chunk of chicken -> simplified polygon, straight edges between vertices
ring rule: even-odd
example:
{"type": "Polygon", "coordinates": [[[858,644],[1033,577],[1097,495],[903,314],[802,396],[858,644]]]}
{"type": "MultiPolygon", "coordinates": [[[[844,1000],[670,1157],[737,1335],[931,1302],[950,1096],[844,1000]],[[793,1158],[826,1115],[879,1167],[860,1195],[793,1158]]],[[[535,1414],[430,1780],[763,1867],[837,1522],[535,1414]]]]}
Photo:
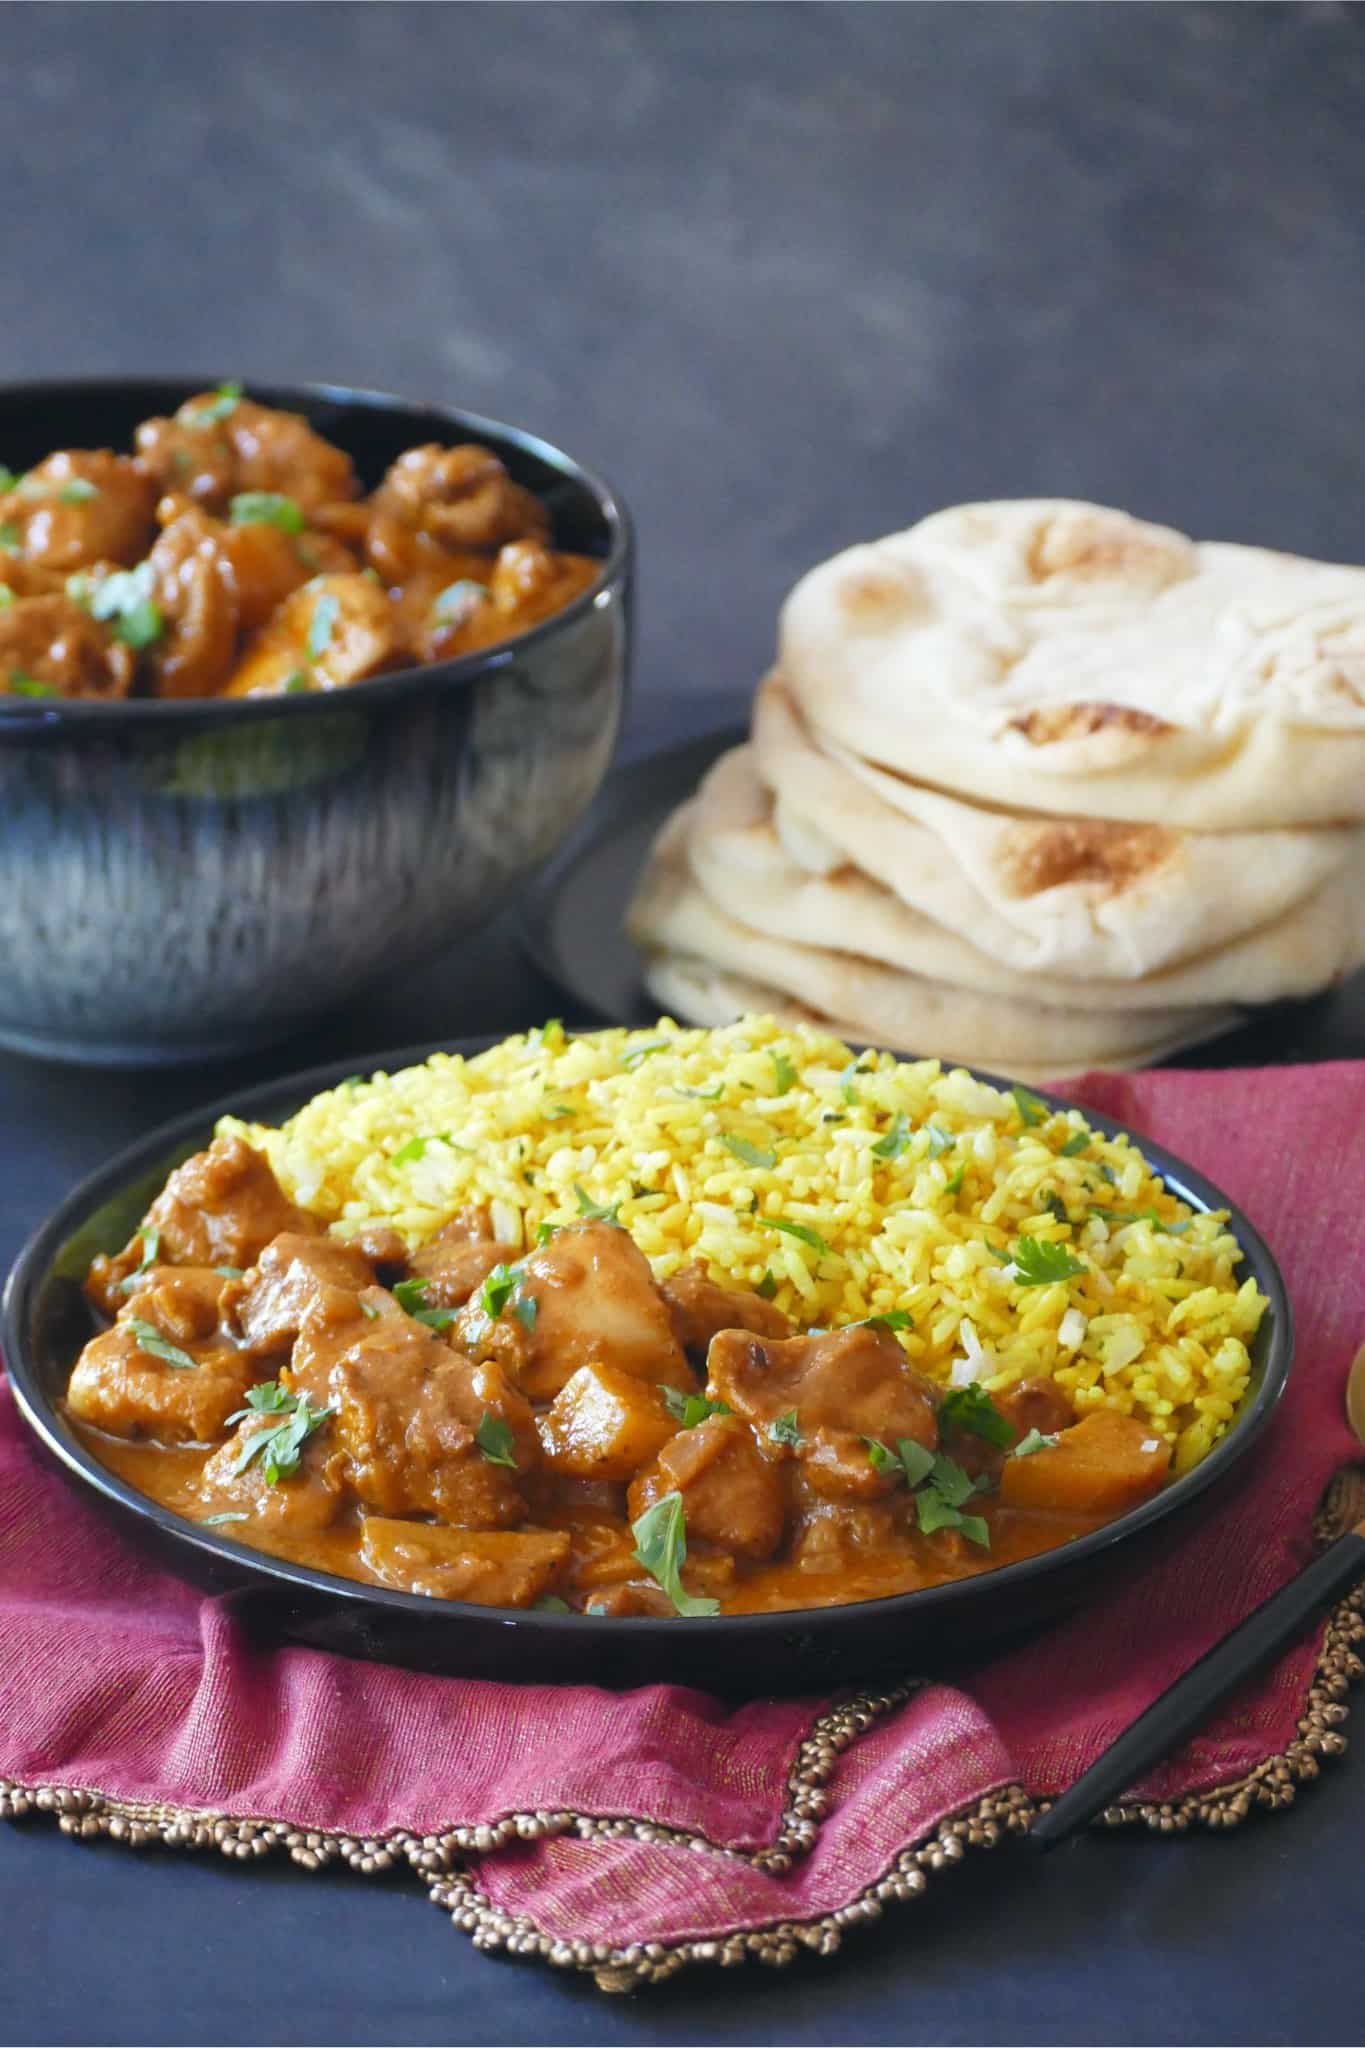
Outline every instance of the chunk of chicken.
{"type": "Polygon", "coordinates": [[[530,1528],[514,1531],[475,1531],[369,1516],[362,1523],[362,1557],[382,1583],[427,1596],[509,1608],[526,1608],[558,1582],[570,1555],[570,1537],[564,1531],[530,1528]]]}
{"type": "Polygon", "coordinates": [[[426,1512],[459,1527],[508,1527],[525,1519],[526,1508],[516,1476],[533,1468],[540,1446],[529,1407],[494,1361],[471,1363],[402,1311],[384,1291],[374,1287],[357,1296],[329,1289],[305,1311],[288,1374],[290,1386],[307,1394],[311,1405],[334,1407],[332,1479],[372,1509],[389,1516],[426,1512]]]}
{"type": "Polygon", "coordinates": [[[316,1236],[323,1226],[286,1197],[265,1157],[235,1135],[223,1136],[175,1169],[128,1245],[116,1256],[97,1255],[87,1276],[86,1291],[94,1302],[112,1314],[122,1301],[121,1282],[143,1264],[149,1236],[155,1232],[156,1255],[168,1264],[205,1267],[230,1266],[244,1270],[254,1264],[271,1240],[285,1232],[316,1236]]]}
{"type": "Polygon", "coordinates": [[[128,566],[141,559],[152,539],[155,491],[131,459],[104,449],[57,451],[27,473],[14,489],[0,496],[0,526],[17,528],[21,550],[27,561],[67,573],[100,560],[128,566]]]}
{"type": "Polygon", "coordinates": [[[216,538],[193,508],[172,520],[162,531],[149,555],[164,631],[149,654],[157,695],[191,699],[217,693],[232,669],[237,643],[238,621],[237,597],[229,566],[216,538]]]}
{"type": "Polygon", "coordinates": [[[480,1288],[497,1265],[515,1262],[520,1255],[520,1246],[485,1240],[447,1242],[437,1239],[411,1254],[409,1263],[412,1275],[425,1283],[427,1306],[454,1309],[462,1308],[480,1288]]]}
{"type": "Polygon", "coordinates": [[[362,574],[328,574],[313,578],[283,602],[253,640],[223,693],[234,697],[336,689],[368,679],[402,663],[403,655],[396,616],[385,591],[362,574]]]}
{"type": "MultiPolygon", "coordinates": [[[[238,1470],[244,1450],[251,1440],[280,1417],[247,1416],[233,1436],[206,1461],[201,1477],[201,1498],[206,1510],[246,1514],[249,1526],[272,1548],[286,1548],[290,1539],[305,1540],[333,1526],[342,1508],[345,1498],[328,1473],[329,1447],[325,1424],[301,1445],[299,1470],[271,1480],[260,1452],[238,1470]]],[[[235,1536],[242,1531],[232,1524],[223,1532],[235,1536]]]]}
{"type": "Polygon", "coordinates": [[[929,1449],[937,1448],[936,1395],[932,1385],[912,1370],[892,1332],[863,1324],[778,1342],[737,1331],[722,1331],[712,1341],[708,1355],[708,1389],[767,1437],[773,1421],[794,1411],[799,1442],[792,1453],[802,1462],[807,1483],[819,1492],[836,1497],[876,1499],[904,1482],[894,1455],[898,1440],[909,1439],[929,1449]],[[893,1454],[889,1463],[879,1464],[869,1457],[869,1438],[881,1443],[893,1454]]]}
{"type": "Polygon", "coordinates": [[[109,1303],[118,1320],[144,1319],[175,1343],[186,1345],[212,1337],[224,1322],[225,1296],[233,1284],[219,1269],[188,1266],[156,1265],[130,1276],[123,1286],[119,1300],[109,1303]]]}
{"type": "Polygon", "coordinates": [[[549,538],[548,514],[538,499],[513,482],[493,452],[469,443],[450,448],[428,444],[407,450],[393,463],[371,500],[371,517],[367,542],[368,559],[388,584],[404,583],[421,558],[422,543],[456,553],[474,551],[491,553],[508,542],[529,537],[549,538]]]}
{"type": "Polygon", "coordinates": [[[762,1452],[751,1429],[736,1416],[713,1416],[691,1429],[681,1430],[664,1445],[653,1465],[633,1482],[627,1496],[631,1517],[636,1520],[668,1492],[682,1495],[688,1537],[711,1542],[737,1556],[758,1560],[772,1556],[781,1542],[785,1520],[784,1490],[778,1467],[762,1452]]]}
{"type": "Polygon", "coordinates": [[[237,487],[237,457],[222,420],[205,416],[223,402],[211,394],[204,394],[183,406],[173,418],[154,417],[138,425],[135,436],[135,466],[148,480],[157,495],[175,492],[212,511],[225,510],[237,487]]]}
{"type": "Polygon", "coordinates": [[[489,587],[492,565],[491,557],[470,552],[458,553],[436,547],[415,535],[406,550],[404,575],[389,587],[404,644],[413,661],[424,662],[446,659],[463,650],[457,643],[458,636],[478,612],[494,612],[489,587]]]}
{"type": "Polygon", "coordinates": [[[222,426],[237,458],[235,485],[237,492],[262,492],[290,496],[304,511],[356,498],[359,488],[350,456],[316,432],[303,415],[264,406],[243,396],[227,414],[222,426]]]}
{"type": "MultiPolygon", "coordinates": [[[[1009,1425],[1016,1443],[1034,1428],[1046,1436],[1068,1428],[1077,1420],[1068,1398],[1055,1381],[1047,1378],[1025,1378],[991,1397],[995,1408],[1009,1425]]],[[[966,1431],[940,1425],[945,1448],[972,1476],[997,1481],[1007,1455],[1007,1449],[966,1431]]]]}
{"type": "Polygon", "coordinates": [[[238,629],[253,632],[267,621],[286,597],[321,572],[352,573],[358,565],[350,551],[329,535],[305,531],[293,532],[262,518],[227,521],[214,517],[186,495],[171,493],[159,500],[155,516],[163,530],[176,527],[182,551],[204,542],[216,558],[223,579],[233,594],[238,629]]]}
{"type": "Polygon", "coordinates": [[[691,1390],[695,1385],[648,1263],[627,1232],[605,1222],[593,1221],[564,1228],[522,1263],[518,1294],[537,1305],[531,1328],[508,1308],[495,1322],[474,1299],[452,1325],[451,1340],[471,1355],[499,1357],[530,1400],[550,1401],[582,1365],[601,1362],[652,1381],[691,1390]]]}
{"type": "Polygon", "coordinates": [[[205,1331],[207,1290],[198,1284],[205,1277],[179,1274],[155,1279],[130,1300],[117,1323],[88,1342],[72,1373],[67,1392],[68,1407],[77,1418],[114,1436],[151,1439],[164,1444],[209,1443],[221,1436],[228,1416],[240,1405],[256,1374],[252,1362],[219,1331],[214,1310],[205,1331]],[[183,1354],[187,1364],[145,1347],[149,1341],[183,1354]]]}
{"type": "Polygon", "coordinates": [[[783,1312],[752,1291],[724,1287],[711,1280],[705,1264],[694,1262],[676,1271],[660,1288],[679,1342],[687,1352],[704,1361],[711,1339],[722,1330],[746,1330],[763,1337],[785,1340],[793,1335],[793,1325],[783,1312]]]}
{"type": "Polygon", "coordinates": [[[328,1287],[356,1294],[374,1284],[372,1263],[357,1247],[323,1236],[286,1232],[273,1239],[243,1278],[226,1283],[223,1311],[228,1328],[247,1350],[258,1356],[289,1349],[299,1332],[304,1314],[328,1287]]]}
{"type": "Polygon", "coordinates": [[[127,696],[136,675],[136,656],[65,593],[22,597],[0,608],[0,689],[17,696],[119,699],[127,696]]]}

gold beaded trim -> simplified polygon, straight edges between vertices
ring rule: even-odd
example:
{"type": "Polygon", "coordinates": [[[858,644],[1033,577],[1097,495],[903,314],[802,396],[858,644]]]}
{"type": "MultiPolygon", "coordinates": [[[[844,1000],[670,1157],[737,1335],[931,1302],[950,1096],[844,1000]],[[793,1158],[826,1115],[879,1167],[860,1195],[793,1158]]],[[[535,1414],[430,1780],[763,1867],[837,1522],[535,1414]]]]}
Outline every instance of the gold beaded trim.
{"type": "MultiPolygon", "coordinates": [[[[789,1778],[787,1800],[774,1843],[756,1852],[741,1852],[643,1818],[602,1818],[554,1809],[519,1813],[492,1824],[458,1827],[430,1836],[399,1829],[378,1837],[359,1837],[163,1804],[115,1800],[91,1789],[0,1781],[0,1820],[47,1815],[73,1840],[110,1839],[134,1848],[213,1849],[242,1863],[282,1852],[309,1871],[340,1861],[361,1875],[376,1874],[404,1863],[426,1884],[429,1896],[480,1949],[527,1956],[592,1974],[601,1989],[615,1992],[663,1981],[693,1962],[729,1967],[752,1959],[778,1968],[805,1952],[828,1956],[837,1951],[847,1930],[879,1919],[887,1903],[909,1901],[924,1893],[929,1877],[958,1865],[968,1848],[993,1848],[1009,1834],[1023,1834],[1040,1807],[1016,1784],[990,1793],[898,1855],[887,1872],[843,1908],[806,1921],[789,1920],[715,1939],[611,1946],[549,1936],[527,1918],[497,1910],[474,1882],[466,1860],[509,1844],[574,1833],[578,1838],[665,1841],[740,1860],[778,1876],[812,1846],[826,1810],[826,1785],[842,1752],[918,1688],[913,1684],[883,1694],[854,1696],[819,1718],[798,1749],[789,1778]]],[[[1138,1824],[1169,1834],[1193,1825],[1231,1828],[1257,1809],[1280,1811],[1292,1804],[1298,1786],[1317,1778],[1322,1760],[1345,1754],[1346,1693],[1365,1671],[1358,1648],[1365,1640],[1364,1587],[1339,1604],[1330,1621],[1293,1743],[1243,1778],[1166,1806],[1140,1802],[1107,1809],[1100,1823],[1111,1827],[1138,1824]]]]}

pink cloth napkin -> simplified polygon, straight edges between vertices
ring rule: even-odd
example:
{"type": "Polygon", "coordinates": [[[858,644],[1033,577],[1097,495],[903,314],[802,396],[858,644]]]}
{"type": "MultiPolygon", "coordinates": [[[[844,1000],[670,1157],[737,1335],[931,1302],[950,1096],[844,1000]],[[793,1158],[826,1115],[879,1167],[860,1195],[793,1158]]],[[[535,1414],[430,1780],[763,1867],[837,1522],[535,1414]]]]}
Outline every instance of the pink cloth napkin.
{"type": "MultiPolygon", "coordinates": [[[[682,1961],[836,1945],[842,1925],[923,1883],[924,1868],[958,1852],[950,1822],[1012,1785],[1035,1797],[1059,1791],[1190,1661],[1311,1556],[1313,1510],[1332,1472],[1359,1454],[1342,1414],[1343,1375],[1365,1332],[1365,1277],[1357,1220],[1365,1207],[1365,1065],[1330,1064],[1297,1069],[1088,1077],[1066,1092],[1189,1158],[1243,1205],[1281,1261],[1299,1322],[1298,1364],[1278,1417],[1233,1499],[1124,1588],[988,1665],[963,1688],[930,1682],[839,1716],[838,1702],[761,1700],[738,1708],[668,1685],[625,1694],[441,1679],[243,1638],[227,1600],[205,1597],[148,1563],[33,1453],[5,1386],[0,1385],[0,1779],[0,1810],[64,1804],[33,1788],[74,1788],[67,1826],[193,1840],[195,1828],[142,1807],[187,1809],[235,1840],[234,1821],[279,1823],[262,1837],[304,1858],[342,1853],[358,1866],[404,1855],[477,1940],[596,1969],[605,1984],[667,1974],[682,1961]]],[[[1137,1797],[1170,1803],[1226,1785],[1292,1748],[1324,1645],[1318,1630],[1140,1789],[1137,1797]]]]}

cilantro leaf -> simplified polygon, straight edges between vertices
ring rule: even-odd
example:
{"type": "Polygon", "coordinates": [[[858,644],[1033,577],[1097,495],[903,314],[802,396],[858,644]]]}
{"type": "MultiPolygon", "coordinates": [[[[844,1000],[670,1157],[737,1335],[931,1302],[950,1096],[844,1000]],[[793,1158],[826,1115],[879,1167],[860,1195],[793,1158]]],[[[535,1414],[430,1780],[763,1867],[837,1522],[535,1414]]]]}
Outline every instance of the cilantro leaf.
{"type": "Polygon", "coordinates": [[[662,1386],[661,1392],[670,1415],[685,1429],[692,1429],[713,1415],[729,1415],[732,1411],[726,1403],[670,1386],[662,1386]]]}
{"type": "Polygon", "coordinates": [[[1041,1242],[1025,1235],[1018,1240],[1013,1252],[1014,1278],[1019,1287],[1048,1285],[1066,1280],[1087,1270],[1084,1263],[1074,1258],[1065,1246],[1041,1242]]]}
{"type": "Polygon", "coordinates": [[[503,1419],[495,1417],[485,1409],[475,1437],[483,1456],[489,1463],[515,1471],[519,1469],[514,1453],[515,1440],[510,1425],[503,1419]]]}
{"type": "Polygon", "coordinates": [[[498,1320],[517,1286],[520,1276],[518,1269],[499,1262],[492,1269],[484,1280],[479,1296],[480,1306],[491,1321],[498,1320]]]}
{"type": "Polygon", "coordinates": [[[301,508],[293,498],[273,492],[251,491],[235,494],[230,501],[229,518],[231,524],[240,526],[254,524],[270,525],[288,534],[296,535],[304,531],[305,521],[301,508]]]}
{"type": "Polygon", "coordinates": [[[62,504],[73,505],[90,501],[98,495],[97,487],[86,478],[72,478],[60,486],[56,495],[62,504]]]}
{"type": "Polygon", "coordinates": [[[815,1230],[801,1223],[783,1218],[764,1218],[768,1226],[805,1244],[822,1256],[829,1255],[829,1245],[815,1230]]]}
{"type": "Polygon", "coordinates": [[[989,1531],[983,1517],[965,1515],[941,1493],[935,1484],[929,1482],[914,1495],[919,1530],[927,1535],[942,1529],[960,1530],[968,1539],[989,1548],[989,1531]]]}
{"type": "Polygon", "coordinates": [[[1007,1447],[1014,1436],[1013,1428],[978,1381],[967,1386],[951,1388],[939,1406],[938,1419],[941,1433],[946,1434],[954,1432],[970,1434],[999,1447],[1007,1447]]]}
{"type": "Polygon", "coordinates": [[[568,1614],[574,1612],[568,1602],[559,1596],[546,1594],[532,1603],[534,1611],[551,1612],[568,1614]]]}
{"type": "Polygon", "coordinates": [[[0,548],[12,555],[18,555],[22,549],[22,534],[19,522],[12,520],[0,521],[0,548]]]}
{"type": "Polygon", "coordinates": [[[12,673],[8,680],[9,693],[32,698],[52,698],[61,695],[60,691],[53,685],[33,679],[21,673],[12,673]]]}
{"type": "Polygon", "coordinates": [[[429,1283],[423,1278],[413,1277],[397,1283],[392,1290],[395,1300],[401,1308],[410,1314],[414,1315],[425,1306],[429,1283]]]}
{"type": "Polygon", "coordinates": [[[1003,1265],[1009,1265],[1013,1263],[1012,1256],[1009,1251],[996,1246],[983,1237],[982,1242],[985,1248],[991,1256],[1003,1265]]]}
{"type": "Polygon", "coordinates": [[[138,652],[155,643],[164,631],[164,617],[154,595],[155,573],[149,560],[132,570],[112,572],[92,587],[89,602],[90,615],[98,621],[109,623],[112,636],[138,652]]]}
{"type": "Polygon", "coordinates": [[[770,1301],[775,1298],[779,1284],[770,1269],[765,1269],[764,1273],[754,1288],[754,1292],[763,1299],[770,1301]]]}
{"type": "Polygon", "coordinates": [[[378,1319],[381,1312],[378,1306],[370,1302],[362,1300],[360,1304],[363,1313],[367,1319],[378,1319]]]}
{"type": "Polygon", "coordinates": [[[1059,1440],[1059,1433],[1042,1433],[1036,1427],[1030,1429],[1014,1448],[1012,1455],[1016,1457],[1028,1457],[1045,1448],[1055,1448],[1059,1440]]]}
{"type": "Polygon", "coordinates": [[[966,1164],[965,1161],[945,1183],[945,1192],[951,1195],[955,1195],[961,1191],[965,1178],[966,1164]]]}
{"type": "Polygon", "coordinates": [[[949,1506],[959,1507],[977,1491],[976,1483],[963,1467],[947,1456],[940,1454],[933,1459],[931,1483],[934,1489],[949,1506]]]}
{"type": "Polygon", "coordinates": [[[1024,1127],[1031,1127],[1042,1123],[1051,1113],[1047,1104],[1031,1091],[1019,1085],[1015,1085],[1009,1090],[1024,1127]]]}
{"type": "Polygon", "coordinates": [[[795,1450],[799,1449],[804,1441],[798,1426],[798,1411],[793,1408],[776,1417],[767,1427],[767,1437],[774,1443],[795,1450]]]}
{"type": "Polygon", "coordinates": [[[722,1137],[722,1144],[742,1163],[756,1169],[770,1170],[777,1165],[777,1153],[770,1149],[757,1147],[741,1137],[725,1133],[722,1137]]]}
{"type": "Polygon", "coordinates": [[[139,1265],[119,1282],[119,1291],[125,1293],[133,1292],[140,1278],[156,1263],[159,1251],[160,1235],[157,1228],[142,1226],[137,1233],[142,1242],[143,1249],[139,1265]]]}
{"type": "Polygon", "coordinates": [[[897,1112],[885,1134],[870,1147],[873,1154],[887,1160],[895,1160],[906,1150],[912,1141],[912,1135],[907,1118],[903,1112],[897,1112]]]}
{"type": "Polygon", "coordinates": [[[533,1330],[537,1321],[539,1304],[535,1296],[520,1295],[512,1302],[512,1312],[529,1332],[533,1330]]]}
{"type": "Polygon", "coordinates": [[[1077,1132],[1071,1137],[1059,1148],[1059,1157],[1075,1157],[1086,1151],[1091,1141],[1091,1135],[1087,1132],[1077,1132]]]}
{"type": "Polygon", "coordinates": [[[716,1101],[722,1098],[724,1090],[724,1082],[718,1081],[710,1088],[692,1088],[680,1085],[675,1087],[674,1091],[679,1097],[707,1101],[716,1101]]]}
{"type": "Polygon", "coordinates": [[[1070,1216],[1060,1195],[1055,1190],[1049,1189],[1043,1192],[1040,1198],[1041,1206],[1058,1222],[1064,1225],[1070,1225],[1070,1216]]]}
{"type": "Polygon", "coordinates": [[[450,1326],[456,1318],[453,1310],[446,1308],[423,1308],[415,1311],[414,1320],[437,1332],[450,1326]]]}
{"type": "Polygon", "coordinates": [[[839,1079],[840,1091],[846,1103],[852,1106],[857,1104],[858,1098],[856,1087],[856,1077],[859,1071],[857,1061],[852,1061],[841,1073],[839,1079]]]}
{"type": "Polygon", "coordinates": [[[913,1490],[925,1479],[934,1468],[935,1454],[914,1440],[902,1439],[897,1441],[897,1450],[908,1487],[913,1490]]]}
{"type": "Polygon", "coordinates": [[[311,661],[316,661],[324,655],[331,642],[340,613],[339,600],[334,592],[327,591],[319,596],[313,610],[306,645],[307,655],[311,661]]]}
{"type": "Polygon", "coordinates": [[[546,1048],[550,1047],[552,1043],[563,1039],[565,1035],[562,1018],[555,1017],[547,1020],[529,1035],[533,1041],[546,1048]]]}
{"type": "Polygon", "coordinates": [[[240,1279],[243,1275],[243,1269],[230,1265],[221,1265],[214,1268],[215,1272],[225,1279],[240,1279]]]}
{"type": "Polygon", "coordinates": [[[182,1349],[169,1341],[150,1322],[137,1318],[127,1318],[126,1327],[133,1333],[138,1351],[154,1357],[179,1370],[197,1370],[197,1361],[182,1349]]]}
{"type": "Polygon", "coordinates": [[[679,1615],[686,1617],[707,1617],[719,1612],[719,1602],[713,1598],[698,1598],[688,1594],[682,1585],[681,1572],[687,1553],[684,1503],[679,1492],[667,1493],[632,1524],[637,1560],[662,1588],[679,1615]]]}
{"type": "Polygon", "coordinates": [[[619,1064],[624,1071],[633,1072],[649,1057],[668,1048],[669,1040],[661,1039],[632,1047],[620,1056],[619,1064]]]}
{"type": "Polygon", "coordinates": [[[488,587],[475,579],[461,578],[445,587],[437,596],[432,605],[432,617],[440,622],[462,624],[488,596],[488,587]]]}
{"type": "Polygon", "coordinates": [[[200,1518],[200,1526],[211,1527],[227,1524],[247,1522],[250,1518],[246,1512],[222,1512],[200,1518]]]}
{"type": "Polygon", "coordinates": [[[874,1471],[881,1472],[895,1465],[897,1461],[894,1455],[882,1441],[864,1435],[861,1439],[867,1447],[867,1461],[874,1471]]]}
{"type": "Polygon", "coordinates": [[[1121,1225],[1138,1222],[1149,1222],[1159,1234],[1182,1235],[1191,1227],[1193,1218],[1178,1223],[1166,1223],[1152,1207],[1129,1213],[1094,1206],[1089,1214],[1108,1223],[1121,1225]]]}
{"type": "Polygon", "coordinates": [[[574,1182],[573,1187],[579,1213],[586,1219],[602,1221],[617,1227],[621,1227],[619,1220],[620,1201],[611,1205],[601,1205],[594,1203],[581,1184],[574,1182]]]}
{"type": "Polygon", "coordinates": [[[183,423],[198,427],[219,423],[234,411],[243,394],[243,387],[239,382],[222,382],[216,389],[215,397],[202,407],[181,409],[183,423]]]}
{"type": "Polygon", "coordinates": [[[861,1326],[872,1328],[884,1328],[891,1332],[914,1328],[914,1320],[908,1312],[900,1309],[895,1309],[882,1314],[874,1315],[863,1319],[861,1326]]]}
{"type": "Polygon", "coordinates": [[[303,1443],[336,1411],[329,1406],[314,1411],[306,1394],[296,1395],[280,1388],[277,1382],[263,1382],[250,1389],[246,1397],[248,1406],[227,1419],[230,1423],[246,1419],[254,1413],[278,1418],[242,1439],[231,1470],[238,1475],[259,1457],[267,1484],[272,1485],[298,1471],[303,1443]]]}
{"type": "Polygon", "coordinates": [[[953,1148],[957,1141],[956,1137],[931,1124],[928,1128],[928,1159],[935,1160],[953,1148]]]}
{"type": "Polygon", "coordinates": [[[796,1084],[798,1077],[797,1070],[785,1054],[777,1051],[770,1051],[769,1056],[774,1068],[774,1092],[779,1096],[785,1095],[796,1084]]]}

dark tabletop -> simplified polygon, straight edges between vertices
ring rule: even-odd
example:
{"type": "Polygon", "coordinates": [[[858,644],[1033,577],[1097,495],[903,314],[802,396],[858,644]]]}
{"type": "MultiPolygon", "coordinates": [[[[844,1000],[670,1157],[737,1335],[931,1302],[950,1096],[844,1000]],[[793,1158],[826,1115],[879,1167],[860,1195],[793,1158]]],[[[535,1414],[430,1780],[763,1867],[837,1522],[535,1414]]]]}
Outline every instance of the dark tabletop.
{"type": "MultiPolygon", "coordinates": [[[[1295,7],[434,7],[0,6],[6,92],[0,376],[181,367],[218,376],[335,377],[456,403],[537,428],[614,477],[637,513],[642,553],[634,749],[733,718],[768,655],[779,596],[812,560],[957,498],[1032,493],[1094,496],[1200,533],[1359,559],[1365,479],[1360,367],[1365,318],[1365,13],[1313,3],[1295,7]]],[[[626,2003],[534,1966],[482,1958],[407,1885],[72,1845],[42,1825],[0,1829],[3,2042],[1172,2041],[1327,2042],[1359,2039],[1359,1863],[1365,1772],[1359,1759],[1332,1770],[1291,1815],[1210,1840],[1087,1839],[1038,1869],[1016,1850],[980,1858],[823,1964],[694,1978],[626,2003]]],[[[505,924],[438,966],[419,996],[394,991],[250,1062],[138,1078],[0,1057],[0,1266],[73,1181],[150,1125],[232,1087],[327,1059],[447,1034],[522,1027],[562,1005],[519,957],[505,924]]]]}

